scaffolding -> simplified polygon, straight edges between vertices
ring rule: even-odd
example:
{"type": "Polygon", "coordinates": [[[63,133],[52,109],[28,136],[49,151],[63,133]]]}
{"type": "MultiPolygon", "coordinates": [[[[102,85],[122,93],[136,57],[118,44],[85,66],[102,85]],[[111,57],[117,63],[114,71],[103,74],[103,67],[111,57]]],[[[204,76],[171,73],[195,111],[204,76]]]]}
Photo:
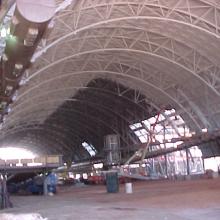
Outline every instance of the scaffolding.
{"type": "Polygon", "coordinates": [[[142,121],[132,125],[130,125],[131,130],[136,134],[142,143],[138,150],[129,158],[121,168],[121,175],[124,175],[136,178],[173,178],[177,176],[183,175],[200,174],[204,172],[202,154],[200,150],[196,145],[197,141],[195,136],[191,133],[189,128],[185,124],[181,116],[177,115],[174,109],[168,111],[161,110],[157,115],[147,120],[142,121]],[[194,138],[194,143],[190,140],[194,138]],[[180,147],[182,144],[184,147],[180,147]]]}

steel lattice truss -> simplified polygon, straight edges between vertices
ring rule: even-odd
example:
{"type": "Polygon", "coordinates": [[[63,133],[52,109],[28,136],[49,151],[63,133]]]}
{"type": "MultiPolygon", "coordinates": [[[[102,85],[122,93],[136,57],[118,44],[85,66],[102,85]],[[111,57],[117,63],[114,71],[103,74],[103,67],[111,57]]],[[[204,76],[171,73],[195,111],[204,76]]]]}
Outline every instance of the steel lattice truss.
{"type": "MultiPolygon", "coordinates": [[[[81,134],[87,135],[88,139],[95,139],[98,134],[93,134],[94,121],[80,129],[80,125],[62,127],[62,123],[56,123],[56,117],[52,120],[54,113],[66,102],[71,102],[73,111],[78,111],[87,118],[88,112],[89,99],[82,100],[82,96],[77,97],[80,91],[85,91],[90,88],[89,83],[94,81],[93,90],[99,89],[98,93],[94,95],[98,100],[102,99],[101,103],[96,102],[98,106],[90,103],[90,108],[101,109],[105,113],[97,115],[89,115],[105,124],[112,118],[104,117],[105,114],[117,114],[117,118],[122,119],[128,124],[136,118],[123,119],[124,115],[117,109],[108,105],[108,100],[118,97],[123,97],[130,100],[129,104],[138,106],[145,102],[145,116],[149,116],[163,108],[175,108],[177,113],[181,115],[192,131],[200,132],[204,127],[213,130],[220,127],[220,21],[220,2],[215,0],[84,0],[78,0],[57,14],[54,20],[55,25],[47,40],[46,45],[42,45],[35,54],[33,67],[27,71],[27,83],[19,89],[17,99],[11,106],[12,110],[5,120],[2,132],[2,138],[15,137],[14,142],[29,131],[31,138],[35,137],[36,141],[31,143],[37,146],[40,138],[46,139],[48,145],[54,145],[54,151],[62,149],[70,150],[74,138],[79,140],[76,145],[82,141],[81,134]],[[95,86],[96,79],[103,79],[115,82],[116,86],[111,89],[95,86]],[[99,94],[106,94],[106,90],[114,94],[107,97],[99,94]],[[62,128],[72,132],[68,136],[62,128]],[[50,126],[43,126],[50,119],[50,126]],[[70,139],[68,143],[64,143],[62,139],[70,139]],[[128,91],[135,93],[126,97],[128,91]],[[85,103],[76,105],[80,101],[85,103]]],[[[109,132],[119,132],[117,122],[110,124],[109,132]]],[[[28,142],[28,135],[21,141],[28,142]]],[[[70,113],[65,120],[72,117],[70,113]]],[[[78,123],[76,117],[74,123],[78,123]]]]}

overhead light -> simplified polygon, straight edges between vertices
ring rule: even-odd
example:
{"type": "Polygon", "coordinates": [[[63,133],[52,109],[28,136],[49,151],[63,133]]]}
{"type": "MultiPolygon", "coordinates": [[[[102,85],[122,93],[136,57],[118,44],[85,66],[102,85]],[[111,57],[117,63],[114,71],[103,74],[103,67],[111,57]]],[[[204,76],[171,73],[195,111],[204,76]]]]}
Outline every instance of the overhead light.
{"type": "Polygon", "coordinates": [[[192,134],[190,133],[188,133],[184,136],[187,137],[192,137],[192,134]]]}
{"type": "Polygon", "coordinates": [[[44,164],[42,163],[33,162],[31,163],[26,163],[28,164],[26,165],[31,167],[32,165],[32,167],[35,166],[42,166],[44,164]]]}
{"type": "Polygon", "coordinates": [[[6,109],[7,114],[8,113],[12,112],[11,111],[11,107],[7,106],[9,107],[6,109]]]}
{"type": "Polygon", "coordinates": [[[26,69],[25,74],[24,73],[25,78],[28,78],[30,74],[29,69],[26,69]]]}
{"type": "Polygon", "coordinates": [[[10,28],[8,28],[7,31],[7,35],[11,34],[10,33],[10,28]]]}
{"type": "Polygon", "coordinates": [[[13,72],[13,75],[16,76],[20,75],[21,72],[23,68],[23,64],[15,64],[15,68],[13,72]]]}
{"type": "Polygon", "coordinates": [[[209,130],[206,128],[205,128],[201,130],[203,131],[201,132],[205,133],[209,130]]]}
{"type": "Polygon", "coordinates": [[[12,24],[16,26],[19,22],[17,17],[14,15],[12,18],[12,24]]]}
{"type": "Polygon", "coordinates": [[[23,164],[21,163],[16,163],[16,167],[23,167],[23,164]]]}
{"type": "Polygon", "coordinates": [[[36,60],[36,58],[35,53],[30,60],[31,63],[33,64],[36,60]]]}
{"type": "Polygon", "coordinates": [[[137,168],[141,166],[138,164],[130,164],[129,167],[132,168],[137,168]]]}
{"type": "Polygon", "coordinates": [[[24,40],[24,45],[27,46],[33,46],[36,39],[38,35],[38,31],[39,32],[37,28],[29,28],[26,36],[24,40]]]}
{"type": "Polygon", "coordinates": [[[54,28],[55,23],[53,19],[49,22],[48,27],[48,29],[50,29],[54,28]]]}
{"type": "Polygon", "coordinates": [[[93,165],[95,169],[99,169],[103,168],[103,163],[98,163],[93,165]]]}
{"type": "Polygon", "coordinates": [[[6,62],[8,61],[8,56],[4,53],[2,57],[3,61],[6,62]]]}
{"type": "Polygon", "coordinates": [[[7,103],[8,102],[3,101],[1,102],[0,103],[0,109],[4,109],[6,107],[7,103]]]}
{"type": "Polygon", "coordinates": [[[18,18],[14,15],[12,18],[11,28],[10,33],[13,34],[14,34],[16,26],[20,23],[19,22],[18,18]]]}
{"type": "Polygon", "coordinates": [[[47,42],[48,41],[44,38],[42,38],[42,46],[45,47],[47,42]]]}
{"type": "Polygon", "coordinates": [[[18,91],[16,90],[13,95],[12,97],[12,101],[15,101],[18,95],[18,91]]]}
{"type": "Polygon", "coordinates": [[[23,68],[23,64],[15,64],[15,67],[17,70],[21,70],[23,68]]]}
{"type": "Polygon", "coordinates": [[[0,34],[2,38],[5,38],[7,35],[7,31],[5,27],[2,27],[0,34]]]}
{"type": "Polygon", "coordinates": [[[6,120],[7,116],[5,116],[7,115],[3,116],[2,123],[4,124],[6,120]]]}
{"type": "Polygon", "coordinates": [[[13,89],[13,86],[7,85],[5,90],[5,94],[8,96],[10,96],[13,89]]]}
{"type": "Polygon", "coordinates": [[[8,38],[8,42],[11,46],[15,46],[17,43],[17,37],[14,35],[10,34],[8,38]]]}
{"type": "Polygon", "coordinates": [[[83,179],[88,179],[88,174],[87,173],[83,173],[83,179]]]}

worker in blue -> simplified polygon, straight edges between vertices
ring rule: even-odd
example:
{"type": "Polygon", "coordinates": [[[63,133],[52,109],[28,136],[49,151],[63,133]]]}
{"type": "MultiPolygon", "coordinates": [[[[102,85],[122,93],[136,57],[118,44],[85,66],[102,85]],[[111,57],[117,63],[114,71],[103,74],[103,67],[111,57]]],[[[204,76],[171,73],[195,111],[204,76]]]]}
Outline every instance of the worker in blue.
{"type": "Polygon", "coordinates": [[[48,194],[51,195],[55,194],[56,192],[57,179],[57,175],[55,173],[51,172],[49,172],[46,178],[47,186],[48,194]]]}

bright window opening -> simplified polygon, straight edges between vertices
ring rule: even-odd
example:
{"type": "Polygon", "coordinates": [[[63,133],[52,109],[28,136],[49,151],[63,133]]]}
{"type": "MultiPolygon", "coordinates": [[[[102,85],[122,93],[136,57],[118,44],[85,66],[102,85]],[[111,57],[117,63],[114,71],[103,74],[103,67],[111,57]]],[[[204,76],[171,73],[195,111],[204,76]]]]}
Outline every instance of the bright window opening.
{"type": "Polygon", "coordinates": [[[4,160],[19,159],[33,159],[37,156],[35,154],[30,151],[26,150],[27,149],[17,148],[10,147],[6,147],[4,148],[0,148],[0,159],[4,160]]]}
{"type": "MultiPolygon", "coordinates": [[[[149,141],[155,144],[149,145],[149,151],[155,151],[168,148],[176,148],[183,142],[175,138],[188,137],[193,136],[193,134],[185,123],[181,116],[177,114],[174,109],[171,110],[167,110],[155,116],[145,120],[138,122],[129,126],[132,132],[137,136],[141,143],[146,143],[149,141]]],[[[148,175],[165,175],[172,176],[177,174],[186,175],[187,173],[187,159],[189,168],[191,174],[203,173],[203,169],[202,152],[196,145],[188,150],[188,158],[187,155],[187,151],[185,150],[170,153],[165,156],[161,156],[154,158],[146,159],[144,164],[145,170],[148,175]]],[[[207,133],[207,130],[202,131],[207,133]]]]}
{"type": "MultiPolygon", "coordinates": [[[[191,134],[188,127],[185,124],[184,120],[180,116],[176,114],[174,109],[170,110],[167,110],[163,112],[163,113],[142,121],[142,122],[130,125],[130,129],[132,130],[142,143],[146,143],[149,139],[149,131],[153,134],[153,138],[161,143],[160,147],[164,147],[164,141],[171,141],[172,138],[176,138],[182,136],[190,136],[191,134]]],[[[177,147],[177,145],[181,143],[180,142],[176,143],[168,143],[166,147],[177,147]]]]}
{"type": "Polygon", "coordinates": [[[91,156],[95,156],[97,152],[95,148],[94,148],[92,144],[88,144],[87,142],[83,142],[82,145],[88,152],[90,155],[91,156]]]}
{"type": "Polygon", "coordinates": [[[208,170],[210,170],[208,169],[215,171],[213,172],[217,172],[220,171],[220,157],[211,157],[213,158],[208,158],[204,160],[205,169],[208,170]]]}

